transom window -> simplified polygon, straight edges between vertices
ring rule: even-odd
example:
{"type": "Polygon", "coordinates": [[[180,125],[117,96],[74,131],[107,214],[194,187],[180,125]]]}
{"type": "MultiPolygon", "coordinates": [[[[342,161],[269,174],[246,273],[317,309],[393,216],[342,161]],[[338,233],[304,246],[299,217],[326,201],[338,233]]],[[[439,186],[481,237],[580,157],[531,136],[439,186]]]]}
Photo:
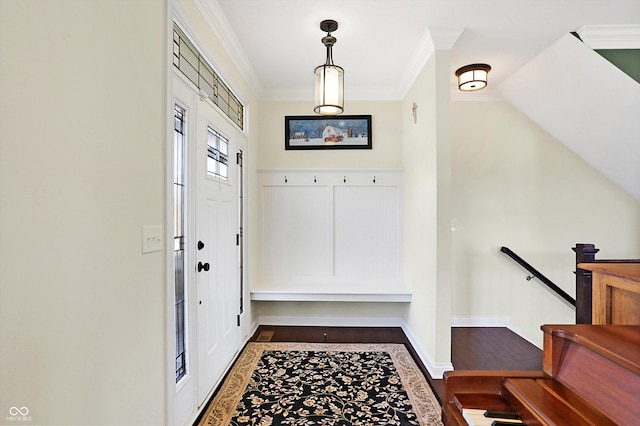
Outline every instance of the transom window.
{"type": "Polygon", "coordinates": [[[194,84],[201,90],[205,92],[212,102],[218,106],[222,112],[230,118],[240,129],[243,129],[244,123],[244,107],[226,84],[221,80],[219,76],[207,62],[196,48],[188,39],[182,31],[174,24],[173,37],[173,64],[179,70],[194,84]]]}

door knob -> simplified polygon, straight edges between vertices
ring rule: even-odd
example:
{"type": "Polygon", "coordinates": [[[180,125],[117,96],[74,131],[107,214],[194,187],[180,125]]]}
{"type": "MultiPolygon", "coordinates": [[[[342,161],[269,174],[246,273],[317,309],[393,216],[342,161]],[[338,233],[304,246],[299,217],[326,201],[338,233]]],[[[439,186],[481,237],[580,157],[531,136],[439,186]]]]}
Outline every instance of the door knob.
{"type": "Polygon", "coordinates": [[[197,249],[200,250],[202,250],[204,247],[205,246],[203,242],[202,241],[198,241],[197,245],[197,249]]]}
{"type": "Polygon", "coordinates": [[[210,267],[209,263],[205,263],[203,264],[202,262],[198,262],[197,268],[198,272],[201,272],[202,270],[207,271],[209,271],[210,267]]]}

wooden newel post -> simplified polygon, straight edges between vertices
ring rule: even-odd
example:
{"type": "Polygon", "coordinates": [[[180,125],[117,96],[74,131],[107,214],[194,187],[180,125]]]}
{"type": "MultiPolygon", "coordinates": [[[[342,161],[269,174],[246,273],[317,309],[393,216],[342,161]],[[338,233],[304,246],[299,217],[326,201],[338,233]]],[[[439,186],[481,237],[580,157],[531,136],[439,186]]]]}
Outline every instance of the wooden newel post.
{"type": "Polygon", "coordinates": [[[587,244],[577,243],[573,250],[576,254],[576,268],[575,272],[576,276],[576,324],[592,324],[592,272],[578,268],[577,265],[580,263],[593,263],[595,260],[595,256],[599,251],[594,244],[587,244]]]}

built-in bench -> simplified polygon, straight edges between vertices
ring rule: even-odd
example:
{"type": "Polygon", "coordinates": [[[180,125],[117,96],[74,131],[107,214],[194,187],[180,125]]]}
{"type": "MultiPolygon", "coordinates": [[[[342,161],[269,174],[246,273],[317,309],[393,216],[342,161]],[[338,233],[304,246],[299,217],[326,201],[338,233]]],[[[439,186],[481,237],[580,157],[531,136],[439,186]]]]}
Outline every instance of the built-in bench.
{"type": "Polygon", "coordinates": [[[257,301],[304,301],[327,302],[411,302],[412,295],[410,290],[406,287],[400,288],[395,287],[391,288],[383,286],[360,286],[337,284],[331,284],[327,285],[296,285],[271,285],[267,287],[258,288],[251,290],[251,299],[257,301]]]}

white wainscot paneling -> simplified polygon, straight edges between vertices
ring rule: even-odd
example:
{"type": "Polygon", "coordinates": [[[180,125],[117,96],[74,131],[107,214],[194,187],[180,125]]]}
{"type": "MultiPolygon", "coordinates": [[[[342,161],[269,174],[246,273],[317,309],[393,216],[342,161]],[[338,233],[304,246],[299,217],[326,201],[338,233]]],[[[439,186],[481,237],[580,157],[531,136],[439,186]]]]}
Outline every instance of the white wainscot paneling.
{"type": "Polygon", "coordinates": [[[389,186],[365,187],[359,186],[334,187],[335,269],[335,276],[347,278],[351,281],[362,281],[366,283],[395,282],[401,276],[400,263],[400,250],[401,232],[399,212],[399,186],[389,186]]]}
{"type": "Polygon", "coordinates": [[[252,286],[252,300],[409,302],[412,294],[404,287],[402,272],[402,172],[397,170],[328,170],[314,171],[279,170],[259,172],[261,247],[259,263],[259,282],[252,286]]]}
{"type": "Polygon", "coordinates": [[[331,274],[332,245],[331,206],[325,203],[331,192],[329,186],[300,186],[292,184],[287,186],[263,186],[263,222],[262,220],[263,240],[263,272],[266,277],[287,277],[305,281],[313,277],[319,277],[331,274]]]}

